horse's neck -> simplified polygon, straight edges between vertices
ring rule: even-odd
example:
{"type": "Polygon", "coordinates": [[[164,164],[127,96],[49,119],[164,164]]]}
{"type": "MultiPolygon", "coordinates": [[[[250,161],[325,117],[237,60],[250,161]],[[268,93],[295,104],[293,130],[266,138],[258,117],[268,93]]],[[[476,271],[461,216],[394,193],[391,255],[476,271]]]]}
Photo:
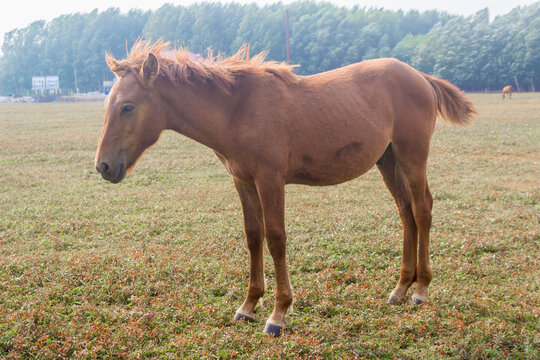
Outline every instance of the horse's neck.
{"type": "Polygon", "coordinates": [[[166,110],[167,122],[167,128],[175,131],[213,149],[219,152],[224,151],[223,135],[226,131],[228,122],[230,118],[232,96],[213,90],[209,90],[209,86],[203,87],[189,91],[184,84],[184,88],[167,85],[160,89],[166,110]]]}

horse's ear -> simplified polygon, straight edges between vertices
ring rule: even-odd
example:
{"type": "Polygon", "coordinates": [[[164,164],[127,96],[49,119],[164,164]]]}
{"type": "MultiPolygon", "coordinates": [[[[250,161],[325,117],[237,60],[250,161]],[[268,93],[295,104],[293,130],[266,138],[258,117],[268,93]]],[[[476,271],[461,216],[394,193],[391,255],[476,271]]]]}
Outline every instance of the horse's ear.
{"type": "Polygon", "coordinates": [[[141,74],[144,79],[149,82],[153,82],[157,76],[159,72],[159,63],[157,58],[153,53],[149,53],[147,57],[143,63],[141,70],[142,74],[141,74]]]}
{"type": "Polygon", "coordinates": [[[127,71],[126,67],[123,65],[112,56],[112,54],[108,53],[106,55],[106,62],[112,72],[116,74],[117,76],[122,77],[127,71]]]}

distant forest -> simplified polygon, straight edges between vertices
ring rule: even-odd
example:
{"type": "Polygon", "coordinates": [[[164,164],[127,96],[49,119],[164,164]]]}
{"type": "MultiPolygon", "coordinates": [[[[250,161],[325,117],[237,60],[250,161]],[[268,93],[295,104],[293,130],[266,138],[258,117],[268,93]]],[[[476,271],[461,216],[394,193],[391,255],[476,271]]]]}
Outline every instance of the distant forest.
{"type": "Polygon", "coordinates": [[[251,53],[269,50],[268,59],[282,61],[286,60],[286,38],[285,15],[288,9],[290,21],[290,63],[301,65],[295,70],[300,74],[313,74],[367,59],[382,57],[395,57],[424,72],[447,79],[468,91],[495,91],[508,84],[519,84],[522,91],[540,90],[540,1],[526,7],[517,7],[507,14],[490,21],[487,8],[469,17],[452,15],[438,11],[391,11],[382,9],[355,7],[349,8],[309,1],[300,1],[287,5],[279,3],[267,6],[211,3],[203,3],[186,6],[165,5],[154,11],[134,10],[124,13],[114,7],[104,12],[77,13],[58,17],[49,22],[37,21],[22,29],[16,29],[5,34],[0,61],[0,93],[5,94],[25,95],[30,93],[32,75],[59,75],[62,92],[75,92],[75,76],[79,91],[84,92],[102,89],[103,80],[110,80],[114,77],[105,64],[104,55],[107,50],[122,59],[129,47],[139,38],[154,40],[162,38],[177,46],[186,46],[193,52],[205,55],[209,49],[231,55],[244,43],[251,44],[251,53]]]}

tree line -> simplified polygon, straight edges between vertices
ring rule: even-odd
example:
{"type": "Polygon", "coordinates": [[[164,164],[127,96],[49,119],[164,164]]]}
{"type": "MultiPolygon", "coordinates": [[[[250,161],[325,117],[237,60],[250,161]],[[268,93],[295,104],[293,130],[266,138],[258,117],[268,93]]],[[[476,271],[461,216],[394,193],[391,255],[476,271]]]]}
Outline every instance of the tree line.
{"type": "Polygon", "coordinates": [[[154,11],[131,10],[125,14],[115,7],[102,12],[78,13],[60,16],[49,22],[36,21],[24,28],[13,30],[5,34],[0,61],[0,91],[4,94],[26,94],[30,92],[32,75],[58,75],[63,92],[100,90],[104,80],[110,80],[114,77],[105,64],[104,55],[107,50],[119,58],[124,57],[127,49],[139,38],[154,40],[162,38],[177,46],[184,46],[193,52],[204,55],[210,50],[228,55],[233,54],[244,43],[250,43],[252,53],[269,50],[268,59],[286,61],[286,37],[285,14],[288,9],[290,36],[290,62],[298,65],[297,74],[311,74],[328,70],[363,60],[381,57],[395,57],[424,72],[444,78],[469,91],[497,90],[508,84],[519,85],[524,90],[540,89],[540,2],[514,9],[507,14],[490,21],[488,9],[481,10],[472,16],[464,17],[434,10],[421,12],[413,10],[405,12],[355,6],[350,8],[309,1],[300,1],[286,5],[279,3],[265,6],[236,4],[203,3],[186,6],[166,4],[154,11]]]}

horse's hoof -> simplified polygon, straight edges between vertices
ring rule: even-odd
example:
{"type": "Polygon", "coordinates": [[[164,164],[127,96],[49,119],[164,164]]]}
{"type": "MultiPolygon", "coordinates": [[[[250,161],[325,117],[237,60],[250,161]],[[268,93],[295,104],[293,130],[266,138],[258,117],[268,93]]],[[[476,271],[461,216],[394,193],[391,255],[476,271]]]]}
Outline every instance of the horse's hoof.
{"type": "Polygon", "coordinates": [[[387,303],[391,305],[396,305],[401,303],[405,301],[407,299],[400,298],[400,297],[393,294],[391,294],[388,299],[387,303]]]}
{"type": "Polygon", "coordinates": [[[411,303],[415,305],[420,305],[428,301],[427,297],[421,296],[416,294],[412,294],[414,295],[411,298],[411,303]]]}
{"type": "Polygon", "coordinates": [[[283,332],[283,327],[278,325],[270,324],[267,323],[263,332],[264,333],[271,335],[273,335],[275,338],[280,337],[283,332]]]}
{"type": "Polygon", "coordinates": [[[236,313],[234,317],[234,321],[239,321],[254,322],[254,318],[250,316],[238,313],[236,313]]]}
{"type": "Polygon", "coordinates": [[[416,298],[412,298],[411,301],[412,304],[415,305],[420,305],[424,302],[420,299],[416,298]]]}

